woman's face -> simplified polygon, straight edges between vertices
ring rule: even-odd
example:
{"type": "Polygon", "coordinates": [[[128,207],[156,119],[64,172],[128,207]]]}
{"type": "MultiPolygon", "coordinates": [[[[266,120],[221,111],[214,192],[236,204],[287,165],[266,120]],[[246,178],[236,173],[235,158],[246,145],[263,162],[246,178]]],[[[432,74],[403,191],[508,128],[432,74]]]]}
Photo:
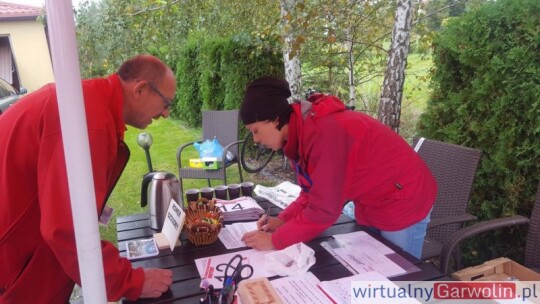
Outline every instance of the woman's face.
{"type": "Polygon", "coordinates": [[[277,129],[278,121],[275,121],[261,121],[246,125],[248,129],[253,135],[254,142],[265,146],[275,151],[279,150],[283,145],[286,139],[286,134],[284,131],[288,128],[285,126],[280,130],[277,129]]]}

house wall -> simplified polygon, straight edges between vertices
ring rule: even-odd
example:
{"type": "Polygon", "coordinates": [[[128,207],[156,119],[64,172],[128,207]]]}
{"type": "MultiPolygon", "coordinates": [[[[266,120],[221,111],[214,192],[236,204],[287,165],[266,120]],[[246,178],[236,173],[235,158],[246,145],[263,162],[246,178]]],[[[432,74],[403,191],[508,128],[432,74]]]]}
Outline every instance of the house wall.
{"type": "Polygon", "coordinates": [[[43,24],[37,21],[27,20],[29,21],[4,21],[0,22],[0,35],[9,35],[14,57],[19,74],[21,86],[27,88],[29,92],[35,91],[47,83],[54,82],[54,78],[50,54],[47,43],[43,24]]]}

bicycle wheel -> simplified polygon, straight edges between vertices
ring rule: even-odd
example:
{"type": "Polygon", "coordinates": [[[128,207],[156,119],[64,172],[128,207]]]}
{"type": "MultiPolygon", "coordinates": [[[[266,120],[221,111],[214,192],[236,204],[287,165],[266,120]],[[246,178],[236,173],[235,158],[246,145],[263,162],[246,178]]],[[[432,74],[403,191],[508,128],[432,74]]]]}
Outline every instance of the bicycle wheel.
{"type": "Polygon", "coordinates": [[[261,145],[256,144],[253,140],[252,134],[248,133],[243,143],[240,155],[240,159],[242,167],[246,172],[251,173],[257,173],[261,171],[270,161],[275,153],[276,152],[261,145]]]}

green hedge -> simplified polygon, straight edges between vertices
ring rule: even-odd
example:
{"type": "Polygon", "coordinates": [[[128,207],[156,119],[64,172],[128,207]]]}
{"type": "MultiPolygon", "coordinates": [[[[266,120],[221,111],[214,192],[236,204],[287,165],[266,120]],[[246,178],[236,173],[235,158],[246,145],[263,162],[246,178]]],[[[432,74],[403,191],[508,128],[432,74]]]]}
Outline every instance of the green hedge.
{"type": "MultiPolygon", "coordinates": [[[[420,135],[427,137],[480,149],[484,152],[475,184],[469,210],[483,220],[518,214],[529,216],[540,175],[540,0],[501,0],[486,3],[477,10],[451,20],[434,41],[434,59],[435,69],[432,79],[433,92],[426,111],[421,117],[418,128],[420,135]]],[[[523,230],[505,230],[475,240],[468,245],[465,252],[466,262],[475,263],[500,255],[506,255],[520,260],[522,251],[523,230]]]]}
{"type": "Polygon", "coordinates": [[[200,83],[201,73],[199,67],[199,62],[200,44],[198,39],[193,38],[188,40],[180,51],[180,55],[178,59],[176,67],[177,91],[175,104],[171,112],[171,117],[178,119],[184,122],[189,126],[196,126],[201,124],[201,117],[200,113],[202,105],[202,99],[200,91],[200,83]]]}
{"type": "Polygon", "coordinates": [[[284,67],[278,39],[259,40],[245,34],[241,34],[230,38],[202,38],[198,37],[190,38],[186,44],[182,47],[176,68],[176,74],[178,85],[177,101],[171,116],[184,122],[191,127],[201,127],[201,110],[212,110],[237,109],[241,103],[245,87],[252,80],[265,75],[284,77],[284,67]]]}

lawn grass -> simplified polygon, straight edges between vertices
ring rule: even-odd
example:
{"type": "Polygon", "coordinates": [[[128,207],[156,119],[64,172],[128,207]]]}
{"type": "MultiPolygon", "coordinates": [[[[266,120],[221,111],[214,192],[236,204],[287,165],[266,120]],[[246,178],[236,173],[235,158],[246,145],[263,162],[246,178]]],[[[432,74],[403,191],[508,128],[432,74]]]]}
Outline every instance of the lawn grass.
{"type": "MultiPolygon", "coordinates": [[[[137,136],[143,132],[153,135],[153,143],[150,148],[150,154],[154,171],[165,171],[170,172],[177,176],[176,153],[178,147],[185,143],[196,140],[200,140],[202,133],[200,129],[190,129],[171,119],[160,119],[155,121],[145,130],[130,128],[126,131],[124,140],[131,152],[130,159],[106,205],[115,209],[107,227],[100,227],[101,238],[117,243],[116,217],[148,212],[148,207],[141,208],[140,203],[142,177],[148,172],[148,168],[144,151],[137,143],[137,136]]],[[[199,188],[207,185],[206,180],[191,180],[184,180],[184,189],[199,188]]],[[[183,166],[187,166],[188,158],[199,158],[198,153],[193,146],[183,152],[183,166]]],[[[228,179],[231,183],[240,181],[238,173],[234,165],[228,169],[228,179]]],[[[250,177],[244,171],[244,180],[250,177]]],[[[220,181],[212,181],[212,185],[217,185],[220,181]]]]}

